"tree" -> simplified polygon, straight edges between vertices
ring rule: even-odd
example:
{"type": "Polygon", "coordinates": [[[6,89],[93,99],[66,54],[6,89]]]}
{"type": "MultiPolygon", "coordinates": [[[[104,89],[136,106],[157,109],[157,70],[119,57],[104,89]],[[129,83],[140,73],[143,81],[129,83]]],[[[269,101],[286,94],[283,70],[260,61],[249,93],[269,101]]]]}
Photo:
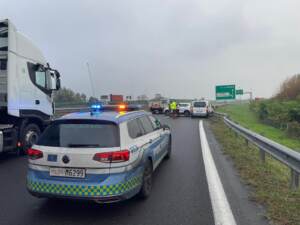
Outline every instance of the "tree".
{"type": "Polygon", "coordinates": [[[279,91],[276,95],[275,98],[283,100],[295,100],[299,98],[300,98],[300,74],[297,74],[285,80],[281,85],[279,91]]]}
{"type": "Polygon", "coordinates": [[[76,93],[71,89],[64,87],[62,88],[56,92],[55,91],[54,100],[57,103],[86,103],[86,95],[84,94],[76,93]]]}
{"type": "Polygon", "coordinates": [[[159,100],[163,98],[161,94],[157,93],[157,95],[156,93],[154,98],[155,100],[159,100]]]}
{"type": "Polygon", "coordinates": [[[81,99],[81,101],[86,102],[87,101],[86,97],[87,99],[86,95],[82,93],[80,97],[81,99]]]}
{"type": "Polygon", "coordinates": [[[148,99],[147,95],[143,94],[141,96],[140,94],[137,98],[137,100],[148,100],[148,99]]]}
{"type": "Polygon", "coordinates": [[[91,96],[88,101],[89,104],[91,104],[99,102],[99,99],[95,98],[96,97],[91,96]]]}

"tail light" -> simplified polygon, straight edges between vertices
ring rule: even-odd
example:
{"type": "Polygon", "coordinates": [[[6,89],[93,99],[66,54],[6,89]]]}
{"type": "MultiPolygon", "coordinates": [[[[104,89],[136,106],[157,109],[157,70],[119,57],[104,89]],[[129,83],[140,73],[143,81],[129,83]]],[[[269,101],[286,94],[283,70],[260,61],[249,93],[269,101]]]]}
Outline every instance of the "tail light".
{"type": "Polygon", "coordinates": [[[30,148],[30,149],[27,150],[27,154],[29,158],[29,159],[34,160],[39,159],[43,157],[43,152],[39,150],[30,148]]]}
{"type": "Polygon", "coordinates": [[[105,163],[116,163],[128,161],[130,157],[130,152],[127,150],[121,150],[123,151],[108,152],[100,153],[96,153],[93,158],[93,160],[105,163]]]}

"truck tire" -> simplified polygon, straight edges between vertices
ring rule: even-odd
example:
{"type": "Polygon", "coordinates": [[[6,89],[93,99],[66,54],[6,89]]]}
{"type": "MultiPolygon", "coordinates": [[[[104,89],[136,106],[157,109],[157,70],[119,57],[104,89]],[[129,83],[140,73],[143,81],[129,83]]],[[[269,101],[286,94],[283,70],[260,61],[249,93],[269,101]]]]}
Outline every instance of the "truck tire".
{"type": "Polygon", "coordinates": [[[25,126],[22,132],[21,142],[22,144],[22,150],[24,154],[32,145],[36,143],[41,133],[39,126],[35,125],[37,124],[30,123],[25,126]]]}

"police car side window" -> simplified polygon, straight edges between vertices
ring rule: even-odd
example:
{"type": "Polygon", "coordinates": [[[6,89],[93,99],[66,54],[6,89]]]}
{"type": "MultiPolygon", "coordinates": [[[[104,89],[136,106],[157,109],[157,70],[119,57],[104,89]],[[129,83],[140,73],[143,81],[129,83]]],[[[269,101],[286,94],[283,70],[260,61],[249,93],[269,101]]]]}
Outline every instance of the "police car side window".
{"type": "Polygon", "coordinates": [[[132,138],[137,138],[143,135],[143,131],[137,119],[136,119],[129,121],[127,124],[129,135],[132,138]]]}
{"type": "Polygon", "coordinates": [[[150,133],[154,131],[154,128],[149,118],[147,117],[149,116],[142,116],[144,117],[139,118],[144,129],[144,134],[146,134],[150,133]]]}
{"type": "Polygon", "coordinates": [[[151,122],[154,129],[155,130],[157,130],[161,128],[161,126],[160,121],[156,119],[152,116],[149,116],[149,118],[151,122]]]}

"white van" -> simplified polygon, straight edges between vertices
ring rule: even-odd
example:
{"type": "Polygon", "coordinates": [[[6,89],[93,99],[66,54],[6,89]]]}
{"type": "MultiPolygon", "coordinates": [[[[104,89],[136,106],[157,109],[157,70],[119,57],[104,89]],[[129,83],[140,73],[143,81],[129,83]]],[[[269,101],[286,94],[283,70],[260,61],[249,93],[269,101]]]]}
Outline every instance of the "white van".
{"type": "Polygon", "coordinates": [[[200,116],[207,117],[213,113],[213,109],[209,101],[205,100],[200,100],[198,101],[193,101],[192,103],[191,112],[191,116],[200,116]]]}

